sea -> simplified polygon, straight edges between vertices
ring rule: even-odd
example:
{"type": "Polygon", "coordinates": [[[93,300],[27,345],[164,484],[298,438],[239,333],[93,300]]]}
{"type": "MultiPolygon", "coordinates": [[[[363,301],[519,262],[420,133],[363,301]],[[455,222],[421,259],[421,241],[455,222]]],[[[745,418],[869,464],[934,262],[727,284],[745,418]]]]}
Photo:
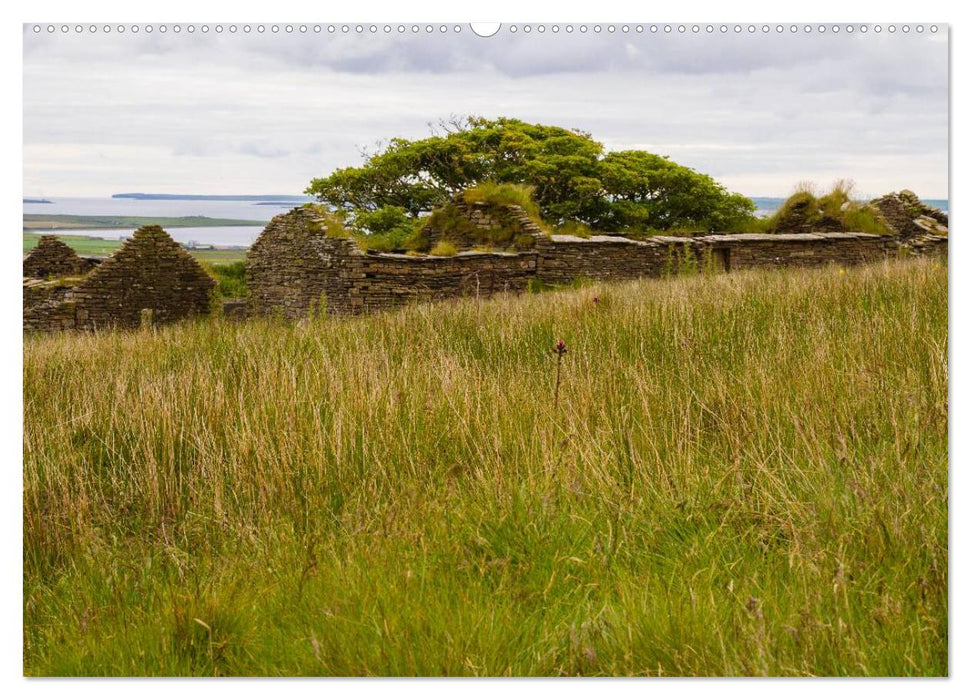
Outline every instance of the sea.
{"type": "MultiPolygon", "coordinates": [[[[23,214],[47,214],[56,215],[170,217],[201,216],[226,219],[241,219],[259,221],[263,225],[245,226],[186,227],[166,227],[167,232],[179,243],[225,247],[248,247],[255,241],[264,226],[273,216],[290,210],[302,202],[265,200],[253,201],[112,198],[108,197],[64,197],[46,196],[26,199],[47,199],[50,203],[23,203],[23,214]]],[[[60,236],[75,235],[109,239],[127,238],[135,231],[134,227],[114,229],[88,229],[71,231],[54,229],[33,231],[37,233],[54,233],[60,236]]]]}
{"type": "MultiPolygon", "coordinates": [[[[48,203],[23,203],[23,214],[51,214],[105,216],[179,217],[192,216],[254,220],[264,224],[277,214],[283,213],[300,204],[299,201],[275,201],[271,199],[254,201],[179,199],[144,199],[101,197],[61,197],[47,196],[48,203]]],[[[185,228],[167,227],[167,231],[176,241],[189,245],[227,247],[249,247],[263,230],[261,226],[246,226],[189,227],[185,228]]],[[[62,235],[78,235],[109,239],[129,238],[135,228],[117,229],[90,229],[72,231],[52,229],[36,232],[62,235]]],[[[782,204],[785,198],[769,197],[751,197],[757,206],[757,216],[768,216],[782,204]]],[[[925,203],[948,212],[948,200],[926,199],[925,203]]]]}
{"type": "MultiPolygon", "coordinates": [[[[787,198],[782,197],[750,197],[756,206],[756,215],[760,217],[765,217],[770,215],[776,211],[787,198]]],[[[940,209],[946,214],[948,214],[948,199],[923,199],[922,202],[930,206],[940,209]]]]}

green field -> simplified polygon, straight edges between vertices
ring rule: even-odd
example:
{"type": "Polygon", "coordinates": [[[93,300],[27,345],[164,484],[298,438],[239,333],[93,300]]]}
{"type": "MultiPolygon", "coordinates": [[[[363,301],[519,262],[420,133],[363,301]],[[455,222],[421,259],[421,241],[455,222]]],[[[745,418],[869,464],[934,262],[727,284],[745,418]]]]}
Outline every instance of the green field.
{"type": "Polygon", "coordinates": [[[155,224],[167,228],[238,226],[265,226],[266,221],[253,220],[212,218],[203,216],[169,217],[123,216],[112,215],[100,216],[28,214],[23,214],[23,231],[34,230],[48,231],[53,230],[116,229],[136,228],[144,225],[155,224]]]}
{"type": "MultiPolygon", "coordinates": [[[[110,255],[121,246],[123,241],[71,234],[59,236],[60,240],[67,244],[81,256],[95,256],[100,257],[110,255]]],[[[201,261],[218,264],[238,262],[245,259],[246,249],[216,249],[214,250],[188,250],[189,253],[201,261]]],[[[37,245],[41,235],[40,233],[23,232],[23,250],[25,254],[37,245]]]]}
{"type": "Polygon", "coordinates": [[[150,331],[24,337],[24,516],[24,670],[27,675],[948,675],[948,295],[946,266],[932,261],[900,261],[847,270],[748,272],[584,287],[574,290],[416,306],[360,319],[200,321],[150,331]],[[565,341],[558,393],[555,342],[565,341]]]}

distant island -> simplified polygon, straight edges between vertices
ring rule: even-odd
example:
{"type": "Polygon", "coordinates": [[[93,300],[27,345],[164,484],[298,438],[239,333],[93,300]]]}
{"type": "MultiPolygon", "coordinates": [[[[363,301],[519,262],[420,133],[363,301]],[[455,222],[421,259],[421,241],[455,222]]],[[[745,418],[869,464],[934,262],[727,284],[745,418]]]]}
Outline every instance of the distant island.
{"type": "Polygon", "coordinates": [[[211,201],[250,201],[295,202],[310,202],[313,198],[302,195],[212,195],[178,194],[127,193],[111,194],[112,199],[161,200],[211,201]]]}
{"type": "Polygon", "coordinates": [[[54,203],[50,200],[45,199],[41,199],[23,198],[23,204],[51,204],[54,203]]]}
{"type": "Polygon", "coordinates": [[[212,218],[203,216],[169,217],[123,216],[108,215],[102,216],[23,214],[23,231],[51,230],[118,229],[136,228],[143,225],[155,224],[168,228],[243,226],[264,226],[267,222],[262,220],[212,218]]]}

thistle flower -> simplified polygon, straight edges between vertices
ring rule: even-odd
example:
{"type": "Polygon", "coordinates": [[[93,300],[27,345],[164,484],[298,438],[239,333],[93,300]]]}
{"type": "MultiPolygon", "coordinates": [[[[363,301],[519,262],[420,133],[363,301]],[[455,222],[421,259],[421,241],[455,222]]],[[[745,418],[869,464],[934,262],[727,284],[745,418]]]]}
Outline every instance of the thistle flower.
{"type": "Polygon", "coordinates": [[[555,408],[558,405],[559,394],[561,378],[561,365],[563,356],[567,353],[567,348],[565,343],[562,339],[557,341],[553,351],[557,357],[555,386],[553,403],[555,408]]]}

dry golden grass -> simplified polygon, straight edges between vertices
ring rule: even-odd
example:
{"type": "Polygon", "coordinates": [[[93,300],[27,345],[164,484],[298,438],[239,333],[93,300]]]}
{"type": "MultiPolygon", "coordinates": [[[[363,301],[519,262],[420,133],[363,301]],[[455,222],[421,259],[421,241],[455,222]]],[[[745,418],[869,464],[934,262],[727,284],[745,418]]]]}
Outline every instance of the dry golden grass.
{"type": "Polygon", "coordinates": [[[583,287],[578,290],[421,306],[367,318],[184,324],[150,332],[26,337],[24,353],[24,643],[27,675],[123,674],[528,675],[587,674],[734,675],[947,675],[947,267],[912,260],[844,270],[745,273],[583,287]],[[566,342],[558,400],[554,405],[557,339],[566,342]]]}

